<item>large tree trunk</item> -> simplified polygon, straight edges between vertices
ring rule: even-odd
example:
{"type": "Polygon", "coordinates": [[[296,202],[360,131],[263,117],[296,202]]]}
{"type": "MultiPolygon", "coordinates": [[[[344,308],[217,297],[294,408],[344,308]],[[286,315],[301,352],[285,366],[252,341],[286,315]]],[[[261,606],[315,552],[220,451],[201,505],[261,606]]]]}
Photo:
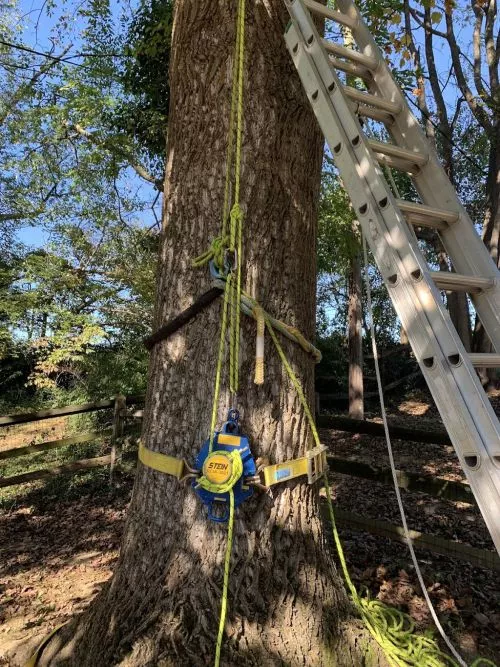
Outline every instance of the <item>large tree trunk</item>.
{"type": "MultiPolygon", "coordinates": [[[[202,666],[213,662],[222,587],[222,568],[227,532],[224,527],[210,522],[192,490],[170,477],[139,465],[119,561],[113,578],[77,625],[52,645],[52,664],[73,664],[82,667],[125,665],[202,666]]],[[[287,18],[281,0],[247,2],[247,34],[242,196],[244,211],[244,287],[273,314],[313,337],[315,314],[315,224],[323,141],[287,54],[282,37],[287,18]]],[[[226,665],[360,665],[369,646],[357,621],[350,619],[351,608],[324,541],[318,513],[317,489],[293,481],[249,500],[237,510],[231,572],[228,615],[222,661],[226,665]]],[[[224,1],[177,0],[174,21],[165,214],[156,305],[156,327],[186,307],[209,285],[208,270],[194,270],[190,263],[218,233],[221,214],[235,16],[235,4],[224,1]]],[[[209,433],[221,305],[219,301],[171,339],[154,347],[151,358],[143,437],[146,447],[192,461],[209,433]]],[[[301,405],[269,341],[267,347],[265,385],[253,385],[254,322],[243,320],[241,388],[237,404],[255,456],[268,456],[273,463],[301,455],[310,436],[301,405]]],[[[310,398],[313,394],[313,364],[301,349],[285,340],[283,345],[310,398]]],[[[219,408],[219,424],[224,420],[230,396],[224,387],[219,408]]]]}
{"type": "Polygon", "coordinates": [[[348,340],[349,362],[348,385],[349,407],[349,417],[356,419],[364,419],[363,367],[362,332],[362,280],[360,255],[358,254],[351,259],[348,277],[348,290],[349,294],[348,309],[348,340]]]}

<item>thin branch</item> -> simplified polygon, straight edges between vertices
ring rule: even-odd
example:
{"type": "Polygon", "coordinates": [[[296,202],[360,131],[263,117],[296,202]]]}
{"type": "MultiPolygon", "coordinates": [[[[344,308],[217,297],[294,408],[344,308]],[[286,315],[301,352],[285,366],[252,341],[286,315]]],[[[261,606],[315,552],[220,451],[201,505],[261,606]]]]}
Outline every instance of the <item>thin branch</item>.
{"type": "Polygon", "coordinates": [[[460,97],[457,102],[452,120],[450,124],[451,130],[453,134],[453,132],[455,125],[458,120],[460,113],[462,105],[465,103],[465,99],[462,97],[460,97]]]}
{"type": "Polygon", "coordinates": [[[153,228],[152,227],[157,226],[158,230],[161,230],[161,222],[158,217],[156,213],[155,207],[157,202],[160,195],[160,194],[159,190],[151,206],[151,209],[155,218],[155,225],[153,225],[153,226],[149,228],[149,230],[153,228]]]}
{"type": "MultiPolygon", "coordinates": [[[[420,27],[425,29],[424,20],[424,16],[421,12],[417,12],[415,9],[410,7],[409,11],[416,22],[420,27]]],[[[431,27],[431,31],[433,35],[440,37],[447,40],[447,34],[436,29],[431,27]]]]}
{"type": "Polygon", "coordinates": [[[110,139],[101,139],[94,134],[86,130],[80,124],[76,123],[68,126],[75,130],[80,135],[98,147],[102,147],[118,157],[126,161],[129,165],[141,178],[150,183],[160,192],[163,192],[163,181],[156,178],[148,172],[144,166],[134,160],[133,158],[126,150],[122,149],[110,139]]]}
{"type": "Polygon", "coordinates": [[[51,56],[30,79],[28,82],[20,85],[7,102],[2,115],[0,115],[0,127],[8,117],[16,108],[37,82],[41,78],[52,68],[63,59],[64,56],[72,46],[71,44],[61,53],[61,55],[56,57],[51,56]]]}
{"type": "Polygon", "coordinates": [[[478,122],[489,135],[491,135],[493,128],[492,122],[484,109],[478,102],[471,90],[466,80],[460,59],[460,51],[457,43],[453,25],[453,20],[451,14],[445,13],[447,29],[447,40],[450,50],[455,76],[458,86],[472,113],[478,122]]]}

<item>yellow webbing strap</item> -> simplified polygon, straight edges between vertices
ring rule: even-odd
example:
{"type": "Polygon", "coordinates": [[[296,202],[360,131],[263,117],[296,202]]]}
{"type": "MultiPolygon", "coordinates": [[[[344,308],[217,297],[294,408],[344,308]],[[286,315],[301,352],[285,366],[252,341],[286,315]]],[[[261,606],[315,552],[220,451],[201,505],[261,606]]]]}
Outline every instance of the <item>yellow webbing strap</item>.
{"type": "Polygon", "coordinates": [[[150,450],[144,446],[142,442],[140,442],[138,455],[141,462],[145,465],[153,469],[173,476],[180,480],[184,475],[185,464],[183,460],[174,457],[150,450]]]}
{"type": "Polygon", "coordinates": [[[282,463],[267,466],[262,470],[264,477],[264,482],[265,486],[271,486],[277,483],[287,481],[303,475],[307,475],[308,471],[308,460],[305,456],[300,458],[286,461],[282,463]]]}

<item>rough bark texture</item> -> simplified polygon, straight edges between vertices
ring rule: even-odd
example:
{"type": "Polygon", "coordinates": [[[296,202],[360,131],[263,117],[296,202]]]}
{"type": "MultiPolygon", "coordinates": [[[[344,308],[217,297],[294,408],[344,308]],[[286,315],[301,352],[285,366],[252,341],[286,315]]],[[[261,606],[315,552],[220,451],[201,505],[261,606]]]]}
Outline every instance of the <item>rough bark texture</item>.
{"type": "Polygon", "coordinates": [[[356,255],[351,261],[348,279],[349,300],[348,305],[348,339],[349,361],[348,387],[349,403],[349,417],[356,419],[364,419],[363,374],[362,325],[362,281],[360,256],[356,255]]]}
{"type": "MultiPolygon", "coordinates": [[[[207,665],[213,662],[220,603],[226,529],[208,521],[193,491],[169,477],[140,465],[115,576],[78,623],[54,643],[44,659],[51,664],[96,665],[207,665]]],[[[272,314],[300,328],[309,339],[314,335],[315,303],[315,220],[323,142],[283,43],[286,16],[282,0],[248,0],[247,5],[247,36],[242,195],[245,217],[244,285],[272,314]]],[[[302,483],[290,483],[248,501],[237,511],[230,583],[229,607],[222,661],[223,665],[346,665],[379,664],[380,659],[356,621],[349,621],[350,608],[344,589],[324,542],[317,507],[317,490],[302,483]]],[[[191,259],[206,248],[220,227],[235,15],[235,4],[224,1],[179,0],[176,4],[171,71],[171,102],[164,220],[155,319],[156,328],[192,303],[209,285],[208,270],[191,269],[191,259]]],[[[148,448],[192,460],[208,435],[221,304],[217,302],[169,340],[155,345],[151,358],[143,440],[148,448]]],[[[301,406],[268,340],[265,384],[259,388],[252,383],[255,324],[244,318],[242,337],[242,385],[237,404],[255,456],[267,455],[274,462],[301,455],[310,436],[301,406]]],[[[284,347],[310,398],[313,390],[313,364],[301,349],[283,340],[284,347]]],[[[218,421],[223,422],[230,398],[223,390],[218,421]]]]}

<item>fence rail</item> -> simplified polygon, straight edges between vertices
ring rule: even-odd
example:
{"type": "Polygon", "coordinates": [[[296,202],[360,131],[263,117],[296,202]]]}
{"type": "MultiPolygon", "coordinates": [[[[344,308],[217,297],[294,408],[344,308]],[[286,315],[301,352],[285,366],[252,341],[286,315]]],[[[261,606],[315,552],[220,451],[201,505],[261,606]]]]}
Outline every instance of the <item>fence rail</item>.
{"type": "MultiPolygon", "coordinates": [[[[0,417],[0,427],[48,419],[62,416],[66,416],[91,412],[103,409],[112,408],[115,406],[116,399],[110,399],[90,403],[66,406],[59,408],[53,408],[36,412],[13,414],[0,417]]],[[[125,398],[127,405],[142,403],[144,402],[144,395],[132,395],[125,398]]]]}
{"type": "MultiPolygon", "coordinates": [[[[131,432],[125,427],[128,420],[142,418],[142,410],[127,412],[126,406],[143,404],[144,395],[118,396],[113,399],[28,413],[0,416],[0,427],[26,423],[58,417],[87,413],[105,409],[113,409],[113,422],[112,427],[97,431],[91,431],[56,440],[8,449],[0,452],[0,461],[111,436],[111,453],[103,456],[80,460],[50,468],[33,471],[0,479],[0,489],[38,480],[48,479],[61,475],[73,475],[93,468],[110,465],[110,478],[120,454],[123,437],[131,432]]],[[[494,551],[476,549],[460,543],[411,531],[411,535],[414,546],[470,562],[474,565],[500,571],[500,559],[494,551]]],[[[427,475],[398,471],[397,476],[399,487],[414,492],[421,492],[436,497],[473,503],[474,499],[469,486],[466,482],[456,482],[427,475]]],[[[333,456],[328,456],[329,467],[332,472],[386,484],[392,485],[391,470],[384,468],[376,468],[360,461],[333,456]]],[[[341,525],[398,541],[403,541],[402,528],[383,522],[362,517],[337,509],[338,520],[341,525]]],[[[317,423],[320,428],[380,436],[384,435],[383,424],[329,415],[318,415],[317,423]]],[[[418,442],[446,445],[450,442],[447,433],[442,430],[427,431],[411,429],[391,423],[388,428],[393,437],[418,442]]]]}

